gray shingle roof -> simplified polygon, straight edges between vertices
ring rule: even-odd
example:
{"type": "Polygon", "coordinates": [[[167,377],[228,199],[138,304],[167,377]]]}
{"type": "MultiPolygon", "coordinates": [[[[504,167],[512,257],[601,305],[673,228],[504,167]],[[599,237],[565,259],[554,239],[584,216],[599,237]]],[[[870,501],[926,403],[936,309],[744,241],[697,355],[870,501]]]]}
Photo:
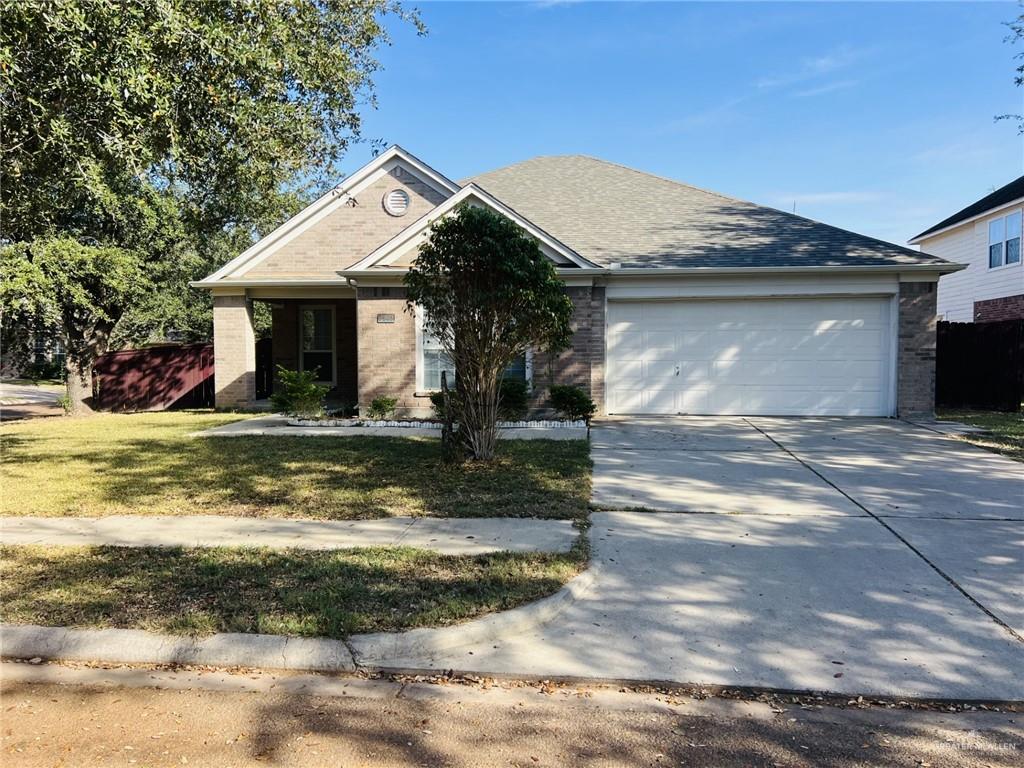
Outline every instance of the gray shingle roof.
{"type": "Polygon", "coordinates": [[[618,262],[624,267],[774,267],[946,265],[943,259],[770,208],[732,198],[591,157],[574,155],[536,158],[466,179],[486,190],[587,259],[605,267],[618,262]]]}

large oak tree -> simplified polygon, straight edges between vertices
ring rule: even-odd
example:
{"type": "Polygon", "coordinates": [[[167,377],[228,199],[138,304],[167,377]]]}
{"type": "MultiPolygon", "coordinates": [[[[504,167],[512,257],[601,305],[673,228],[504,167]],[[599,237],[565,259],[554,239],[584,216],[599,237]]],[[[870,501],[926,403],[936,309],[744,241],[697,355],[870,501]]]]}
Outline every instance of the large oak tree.
{"type": "MultiPolygon", "coordinates": [[[[191,323],[185,286],[295,208],[324,181],[352,141],[360,139],[360,108],[372,103],[372,77],[378,66],[373,51],[390,40],[383,20],[390,15],[420,26],[418,17],[389,0],[0,0],[0,102],[3,112],[0,218],[4,242],[31,244],[6,254],[4,331],[28,319],[11,308],[39,308],[63,301],[53,290],[15,300],[8,295],[16,286],[52,289],[54,280],[19,281],[14,256],[30,261],[47,253],[47,270],[66,269],[68,275],[85,260],[99,264],[116,252],[118,264],[153,277],[120,292],[121,269],[108,285],[97,275],[104,320],[89,326],[91,338],[74,347],[76,374],[90,375],[93,353],[104,348],[126,310],[134,314],[135,333],[143,333],[176,314],[191,323]],[[105,302],[116,293],[116,306],[105,302]]],[[[66,319],[69,308],[57,305],[49,315],[66,319]]]]}

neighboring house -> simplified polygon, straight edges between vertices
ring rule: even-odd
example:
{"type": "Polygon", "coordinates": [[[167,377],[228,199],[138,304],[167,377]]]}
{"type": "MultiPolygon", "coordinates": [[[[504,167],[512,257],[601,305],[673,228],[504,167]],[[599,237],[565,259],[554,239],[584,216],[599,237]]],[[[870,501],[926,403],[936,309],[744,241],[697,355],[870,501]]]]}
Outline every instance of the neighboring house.
{"type": "Polygon", "coordinates": [[[211,290],[214,302],[216,398],[219,406],[246,406],[255,400],[255,361],[252,301],[270,302],[273,314],[273,362],[292,369],[318,369],[336,398],[365,405],[378,395],[396,396],[402,414],[425,414],[447,359],[422,329],[422,319],[407,311],[402,279],[434,221],[462,203],[489,207],[516,222],[554,263],[575,306],[572,346],[551,360],[532,351],[516,365],[517,373],[533,383],[534,408],[544,408],[550,382],[583,386],[605,414],[822,414],[883,416],[932,413],[934,402],[935,299],[938,278],[961,267],[930,255],[593,158],[578,156],[540,157],[455,183],[396,145],[212,275],[193,285],[211,290]]]}
{"type": "Polygon", "coordinates": [[[967,265],[966,270],[943,277],[939,282],[937,311],[941,319],[958,322],[980,322],[1024,318],[1024,268],[1021,249],[1022,215],[1024,208],[1024,175],[979,200],[913,238],[910,243],[920,246],[923,251],[967,265]]]}

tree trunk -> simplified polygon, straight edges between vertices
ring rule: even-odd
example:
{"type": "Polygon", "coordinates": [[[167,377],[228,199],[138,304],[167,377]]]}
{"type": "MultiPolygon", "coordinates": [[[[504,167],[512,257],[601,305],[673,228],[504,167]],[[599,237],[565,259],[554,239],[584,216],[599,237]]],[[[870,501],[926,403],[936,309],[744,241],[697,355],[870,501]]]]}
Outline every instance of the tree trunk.
{"type": "Polygon", "coordinates": [[[82,361],[73,359],[69,356],[66,361],[68,405],[68,414],[74,416],[88,415],[94,412],[92,379],[93,373],[92,360],[82,361]]]}
{"type": "Polygon", "coordinates": [[[97,358],[107,350],[110,336],[114,323],[110,322],[98,323],[85,329],[76,326],[65,318],[65,331],[67,336],[66,359],[68,405],[68,414],[73,416],[88,415],[97,410],[93,395],[93,366],[97,358]]]}

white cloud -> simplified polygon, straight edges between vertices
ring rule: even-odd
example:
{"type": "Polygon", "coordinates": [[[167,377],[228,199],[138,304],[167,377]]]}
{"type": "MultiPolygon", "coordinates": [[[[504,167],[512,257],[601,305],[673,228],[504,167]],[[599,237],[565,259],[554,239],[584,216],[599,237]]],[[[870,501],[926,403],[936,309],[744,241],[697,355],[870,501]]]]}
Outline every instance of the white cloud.
{"type": "Polygon", "coordinates": [[[854,80],[840,80],[796,91],[793,95],[797,97],[812,97],[826,94],[854,87],[858,85],[860,81],[854,80]]]}
{"type": "Polygon", "coordinates": [[[866,56],[868,51],[864,49],[857,49],[845,44],[825,54],[813,57],[803,58],[793,70],[762,78],[756,81],[757,87],[763,89],[772,89],[796,85],[818,79],[849,67],[866,56]]]}

